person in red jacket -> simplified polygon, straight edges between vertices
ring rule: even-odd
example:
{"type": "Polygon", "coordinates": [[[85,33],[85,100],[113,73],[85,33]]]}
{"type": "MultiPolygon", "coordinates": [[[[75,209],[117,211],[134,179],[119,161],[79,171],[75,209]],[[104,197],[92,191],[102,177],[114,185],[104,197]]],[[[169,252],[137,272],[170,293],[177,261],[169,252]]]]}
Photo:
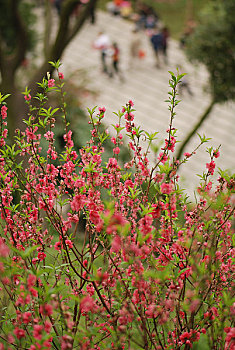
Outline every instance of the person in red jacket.
{"type": "Polygon", "coordinates": [[[167,27],[163,27],[162,32],[161,30],[162,38],[162,50],[164,57],[165,64],[169,63],[168,62],[167,55],[168,41],[169,35],[170,37],[169,31],[167,27]]]}
{"type": "Polygon", "coordinates": [[[123,83],[124,79],[119,67],[120,59],[120,50],[117,43],[115,41],[112,46],[112,62],[114,74],[115,72],[123,83]]]}

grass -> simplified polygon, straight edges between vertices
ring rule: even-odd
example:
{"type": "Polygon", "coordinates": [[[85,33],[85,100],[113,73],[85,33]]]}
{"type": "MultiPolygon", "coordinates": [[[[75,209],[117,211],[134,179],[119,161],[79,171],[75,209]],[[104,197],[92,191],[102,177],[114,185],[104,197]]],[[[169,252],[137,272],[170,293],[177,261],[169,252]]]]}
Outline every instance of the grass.
{"type": "Polygon", "coordinates": [[[155,8],[157,13],[159,14],[160,18],[163,22],[169,29],[172,37],[176,39],[179,39],[185,28],[187,21],[190,19],[197,21],[199,14],[202,9],[210,0],[178,0],[172,1],[167,4],[166,2],[158,2],[154,0],[146,0],[146,4],[147,3],[155,8]]]}
{"type": "MultiPolygon", "coordinates": [[[[154,8],[162,21],[169,29],[171,36],[175,39],[179,39],[184,30],[186,23],[189,19],[197,20],[200,12],[204,6],[210,2],[210,0],[164,0],[166,1],[160,0],[143,0],[143,2],[150,6],[154,8]]],[[[99,0],[99,7],[104,10],[106,8],[106,4],[111,0],[99,0]]],[[[132,0],[133,5],[137,1],[132,0]]]]}

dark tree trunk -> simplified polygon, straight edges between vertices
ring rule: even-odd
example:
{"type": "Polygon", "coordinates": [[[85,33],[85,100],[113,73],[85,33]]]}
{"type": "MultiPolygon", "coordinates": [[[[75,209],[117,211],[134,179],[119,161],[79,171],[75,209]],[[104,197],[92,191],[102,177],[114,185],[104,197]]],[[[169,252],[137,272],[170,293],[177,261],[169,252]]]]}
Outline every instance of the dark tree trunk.
{"type": "Polygon", "coordinates": [[[10,139],[13,139],[15,129],[19,129],[24,130],[24,125],[23,120],[26,116],[27,110],[23,95],[17,86],[15,82],[15,72],[11,65],[10,63],[7,68],[7,64],[3,70],[4,72],[2,75],[2,81],[0,87],[0,91],[4,94],[11,94],[6,101],[8,109],[8,127],[10,134],[10,139]]]}
{"type": "MultiPolygon", "coordinates": [[[[11,57],[6,55],[0,39],[0,60],[1,82],[0,88],[2,93],[7,94],[11,94],[7,101],[8,107],[8,120],[11,136],[12,137],[16,128],[20,129],[24,129],[23,119],[27,117],[27,106],[25,103],[24,98],[20,90],[16,84],[16,74],[21,65],[26,53],[26,45],[27,39],[25,27],[20,15],[18,6],[21,0],[10,0],[12,5],[12,12],[14,13],[15,23],[15,31],[18,39],[16,48],[13,55],[11,57]]],[[[45,60],[35,73],[28,83],[28,87],[31,91],[31,95],[34,96],[40,89],[37,84],[37,82],[41,82],[48,72],[53,73],[54,69],[47,61],[57,61],[61,58],[64,51],[67,46],[79,31],[82,27],[87,18],[89,18],[91,10],[98,0],[90,0],[87,4],[80,7],[80,11],[75,22],[71,28],[70,22],[71,15],[77,5],[82,4],[77,0],[65,0],[62,7],[57,35],[54,42],[47,46],[44,45],[45,60]]],[[[46,6],[50,9],[46,1],[46,6]]]]}

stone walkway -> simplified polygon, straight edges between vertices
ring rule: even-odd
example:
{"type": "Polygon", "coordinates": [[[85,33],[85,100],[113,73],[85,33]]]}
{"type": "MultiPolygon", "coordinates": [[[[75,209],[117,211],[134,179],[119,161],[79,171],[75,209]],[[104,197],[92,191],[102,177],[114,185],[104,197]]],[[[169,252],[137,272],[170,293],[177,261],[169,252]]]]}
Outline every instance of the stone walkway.
{"type": "MultiPolygon", "coordinates": [[[[144,33],[142,35],[143,47],[146,53],[146,57],[138,63],[136,69],[129,70],[129,46],[133,24],[128,21],[115,17],[103,12],[98,12],[96,25],[86,24],[67,49],[61,60],[63,64],[62,68],[66,75],[72,74],[76,69],[86,69],[89,88],[97,92],[97,96],[92,98],[89,96],[83,100],[83,106],[92,108],[94,105],[105,106],[107,110],[106,123],[109,125],[117,120],[113,112],[117,111],[131,98],[135,104],[135,123],[148,131],[159,131],[159,140],[163,140],[166,135],[165,131],[168,127],[169,117],[168,105],[164,101],[168,98],[167,94],[169,90],[168,83],[170,76],[168,70],[176,72],[176,67],[181,66],[182,71],[187,72],[193,93],[191,97],[186,91],[182,97],[182,101],[176,109],[177,114],[173,125],[178,129],[178,140],[182,140],[210,103],[210,98],[205,87],[207,76],[205,69],[193,66],[187,61],[177,42],[170,40],[169,45],[169,57],[167,66],[163,65],[161,69],[156,69],[153,53],[148,39],[144,33]],[[100,59],[98,50],[93,49],[92,44],[100,30],[105,31],[110,37],[112,41],[116,41],[121,49],[121,69],[126,81],[121,83],[118,77],[110,78],[106,75],[101,73],[100,59]]],[[[228,104],[215,106],[210,116],[200,129],[198,133],[212,139],[196,153],[183,167],[181,171],[184,186],[191,195],[199,179],[195,174],[201,174],[209,160],[209,156],[205,149],[211,146],[218,147],[221,143],[221,157],[216,161],[217,166],[223,169],[231,169],[234,173],[235,167],[235,104],[227,103],[228,104]]],[[[199,137],[195,135],[185,151],[191,152],[199,141],[199,137]]],[[[77,79],[78,86],[81,83],[77,79]]]]}

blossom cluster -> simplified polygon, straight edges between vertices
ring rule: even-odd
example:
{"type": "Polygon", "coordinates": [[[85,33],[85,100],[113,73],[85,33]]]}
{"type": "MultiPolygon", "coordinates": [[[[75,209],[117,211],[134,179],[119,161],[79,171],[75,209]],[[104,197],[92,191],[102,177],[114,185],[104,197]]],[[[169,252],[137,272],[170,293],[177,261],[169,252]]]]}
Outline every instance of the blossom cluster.
{"type": "MultiPolygon", "coordinates": [[[[235,338],[232,320],[235,310],[232,298],[234,268],[232,261],[234,250],[232,243],[232,221],[234,217],[234,178],[226,173],[221,173],[216,183],[211,177],[215,171],[215,160],[219,155],[218,149],[212,150],[198,190],[197,203],[190,204],[180,188],[177,170],[196,152],[187,153],[181,162],[173,157],[176,141],[176,133],[171,120],[164,146],[156,157],[156,163],[151,167],[149,159],[149,150],[154,137],[138,128],[135,123],[133,104],[131,99],[118,114],[112,137],[100,130],[100,126],[106,112],[105,107],[90,111],[91,138],[81,150],[76,149],[65,119],[64,150],[60,155],[56,150],[53,130],[55,110],[47,109],[44,104],[35,109],[40,119],[40,124],[33,118],[29,119],[26,130],[18,134],[14,146],[7,146],[6,119],[7,107],[1,106],[0,203],[0,297],[2,321],[0,327],[0,350],[17,348],[33,350],[60,349],[117,349],[190,349],[196,344],[213,349],[235,349],[235,338]],[[122,164],[119,154],[125,138],[129,139],[131,158],[126,164],[122,164]],[[114,153],[105,164],[104,159],[106,138],[111,138],[114,153]],[[140,141],[142,136],[149,144],[143,148],[140,141]],[[48,144],[46,155],[43,151],[42,140],[48,144]],[[20,158],[27,159],[27,164],[19,162],[20,158]]],[[[59,83],[50,78],[44,85],[45,93],[56,85],[62,89],[61,81],[65,77],[59,72],[59,83]]],[[[170,83],[176,87],[178,80],[175,76],[170,83]]],[[[26,102],[31,104],[28,91],[26,102]]]]}

